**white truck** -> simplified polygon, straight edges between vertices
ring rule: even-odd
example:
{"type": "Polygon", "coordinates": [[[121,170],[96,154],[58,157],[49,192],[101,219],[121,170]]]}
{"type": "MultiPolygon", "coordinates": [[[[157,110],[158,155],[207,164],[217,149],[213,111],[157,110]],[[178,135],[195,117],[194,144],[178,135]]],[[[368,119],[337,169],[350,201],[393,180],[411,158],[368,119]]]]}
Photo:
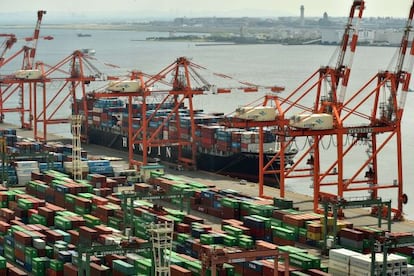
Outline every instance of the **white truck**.
{"type": "Polygon", "coordinates": [[[261,106],[255,107],[247,106],[245,107],[241,107],[236,109],[234,117],[237,118],[246,120],[261,121],[271,121],[275,119],[277,114],[275,109],[274,107],[266,106],[261,106]]]}
{"type": "Polygon", "coordinates": [[[126,81],[111,81],[108,86],[108,90],[114,92],[137,92],[141,89],[141,85],[140,81],[134,80],[130,80],[126,81]]]}
{"type": "Polygon", "coordinates": [[[298,114],[300,115],[295,115],[291,117],[289,121],[289,125],[293,127],[302,129],[321,130],[332,129],[333,127],[333,116],[330,114],[298,114]]]}

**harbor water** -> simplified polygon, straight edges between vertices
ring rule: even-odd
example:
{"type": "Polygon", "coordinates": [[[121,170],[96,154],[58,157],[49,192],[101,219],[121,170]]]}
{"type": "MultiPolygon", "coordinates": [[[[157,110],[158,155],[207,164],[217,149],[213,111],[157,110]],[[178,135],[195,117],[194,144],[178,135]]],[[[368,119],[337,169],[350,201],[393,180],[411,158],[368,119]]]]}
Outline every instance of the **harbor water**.
{"type": "MultiPolygon", "coordinates": [[[[206,68],[205,74],[218,73],[227,75],[240,82],[249,82],[266,86],[280,85],[285,87],[285,95],[287,95],[313,74],[320,66],[335,65],[337,46],[307,45],[222,45],[200,46],[193,42],[184,41],[174,42],[146,41],[146,37],[168,36],[168,33],[158,33],[123,31],[91,30],[89,37],[77,37],[78,29],[48,29],[46,25],[41,31],[41,35],[50,35],[55,38],[50,41],[39,40],[37,58],[46,64],[54,65],[78,49],[94,49],[96,53],[93,58],[100,71],[107,75],[127,75],[133,70],[139,70],[149,74],[156,74],[181,56],[185,56],[193,62],[206,68]],[[105,64],[117,65],[117,68],[105,64]]],[[[392,68],[397,48],[361,46],[357,48],[353,63],[350,81],[347,92],[348,96],[356,91],[380,70],[392,68]]],[[[414,219],[414,171],[411,166],[414,162],[414,127],[414,109],[412,105],[414,94],[409,92],[402,122],[403,144],[403,173],[404,191],[408,196],[408,203],[404,207],[405,218],[414,219]]],[[[232,113],[237,107],[253,102],[265,94],[257,93],[244,93],[236,90],[233,94],[213,95],[213,94],[198,96],[194,99],[195,108],[210,112],[232,113]]],[[[379,160],[379,180],[383,178],[392,183],[397,177],[395,173],[395,157],[382,154],[383,160],[379,160]]],[[[312,195],[311,178],[287,179],[287,190],[312,195]]],[[[52,126],[47,130],[66,137],[70,136],[70,126],[52,126]]],[[[32,29],[16,28],[9,28],[3,32],[14,33],[19,37],[31,36],[32,29]]],[[[21,65],[21,59],[4,67],[1,74],[11,74],[21,65]]],[[[396,204],[396,190],[385,190],[379,194],[385,200],[391,199],[396,204]]],[[[17,124],[19,119],[17,114],[6,114],[5,122],[17,124]]],[[[70,115],[70,102],[58,111],[70,115]]],[[[10,53],[17,51],[23,44],[16,44],[10,53]]],[[[334,150],[332,146],[323,153],[329,155],[334,150]]],[[[225,79],[216,85],[225,87],[227,83],[225,79]]],[[[298,141],[298,149],[304,148],[303,141],[298,141]]],[[[361,157],[366,158],[366,153],[361,151],[361,157]]],[[[396,152],[391,148],[384,151],[396,152]]]]}

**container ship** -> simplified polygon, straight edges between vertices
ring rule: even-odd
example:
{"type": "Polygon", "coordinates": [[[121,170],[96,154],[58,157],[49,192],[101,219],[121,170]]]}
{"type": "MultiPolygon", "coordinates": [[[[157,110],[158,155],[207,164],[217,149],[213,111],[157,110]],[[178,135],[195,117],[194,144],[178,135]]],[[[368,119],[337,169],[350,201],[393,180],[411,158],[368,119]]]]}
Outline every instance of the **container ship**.
{"type": "MultiPolygon", "coordinates": [[[[194,119],[196,127],[195,131],[197,148],[196,159],[196,168],[202,170],[230,176],[242,180],[257,182],[259,173],[259,133],[257,129],[250,129],[228,128],[218,125],[219,121],[225,118],[224,113],[207,113],[201,110],[196,110],[194,119]]],[[[87,135],[85,135],[90,143],[127,151],[128,147],[128,104],[119,98],[97,99],[88,104],[87,135]]],[[[158,138],[164,140],[176,140],[191,141],[191,120],[188,109],[183,105],[178,112],[179,118],[172,117],[164,127],[158,138]]],[[[191,146],[168,145],[149,149],[148,156],[154,158],[174,164],[178,164],[178,154],[180,149],[183,157],[191,157],[191,146]]],[[[153,133],[163,122],[171,112],[174,104],[164,103],[159,109],[159,105],[146,103],[147,117],[155,114],[149,124],[148,132],[153,133]]],[[[278,150],[277,136],[268,129],[264,131],[264,162],[269,162],[278,150]]],[[[132,107],[133,113],[133,129],[138,130],[140,126],[142,103],[134,103],[132,107]]],[[[265,184],[271,186],[278,186],[278,175],[270,175],[265,178],[265,184]]],[[[286,164],[291,164],[298,150],[291,148],[285,154],[286,164]]],[[[279,168],[280,163],[277,158],[272,165],[274,170],[279,168]]],[[[142,145],[134,148],[135,153],[142,154],[142,145]]],[[[175,167],[179,169],[180,165],[175,167]]]]}

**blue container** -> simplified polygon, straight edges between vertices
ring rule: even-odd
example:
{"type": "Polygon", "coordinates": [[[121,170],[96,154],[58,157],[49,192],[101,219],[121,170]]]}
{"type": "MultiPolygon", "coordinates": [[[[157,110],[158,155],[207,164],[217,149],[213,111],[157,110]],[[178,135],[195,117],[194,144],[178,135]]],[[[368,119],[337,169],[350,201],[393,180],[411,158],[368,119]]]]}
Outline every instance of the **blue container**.
{"type": "Polygon", "coordinates": [[[87,161],[89,167],[100,166],[108,166],[110,165],[110,161],[108,160],[91,160],[87,161]]]}

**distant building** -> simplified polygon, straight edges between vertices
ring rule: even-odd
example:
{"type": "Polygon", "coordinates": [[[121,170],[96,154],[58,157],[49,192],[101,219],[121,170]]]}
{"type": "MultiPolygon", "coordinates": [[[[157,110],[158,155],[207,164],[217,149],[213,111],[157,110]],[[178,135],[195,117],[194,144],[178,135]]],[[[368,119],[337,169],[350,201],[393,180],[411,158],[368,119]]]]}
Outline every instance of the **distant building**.
{"type": "MultiPolygon", "coordinates": [[[[342,40],[342,38],[344,31],[342,30],[326,29],[322,29],[321,32],[321,43],[324,44],[339,44],[342,40]]],[[[373,44],[375,40],[375,33],[377,33],[373,30],[360,30],[358,34],[358,42],[360,43],[369,44],[373,44]]]]}
{"type": "MultiPolygon", "coordinates": [[[[359,31],[358,38],[358,42],[364,44],[372,45],[391,46],[395,46],[400,44],[403,33],[401,30],[392,29],[378,30],[364,29],[359,31]]],[[[325,29],[321,29],[321,44],[336,44],[340,43],[343,34],[343,30],[325,29]]]]}
{"type": "Polygon", "coordinates": [[[300,25],[303,26],[305,25],[305,18],[304,14],[305,10],[304,5],[301,5],[300,10],[300,25]]]}

